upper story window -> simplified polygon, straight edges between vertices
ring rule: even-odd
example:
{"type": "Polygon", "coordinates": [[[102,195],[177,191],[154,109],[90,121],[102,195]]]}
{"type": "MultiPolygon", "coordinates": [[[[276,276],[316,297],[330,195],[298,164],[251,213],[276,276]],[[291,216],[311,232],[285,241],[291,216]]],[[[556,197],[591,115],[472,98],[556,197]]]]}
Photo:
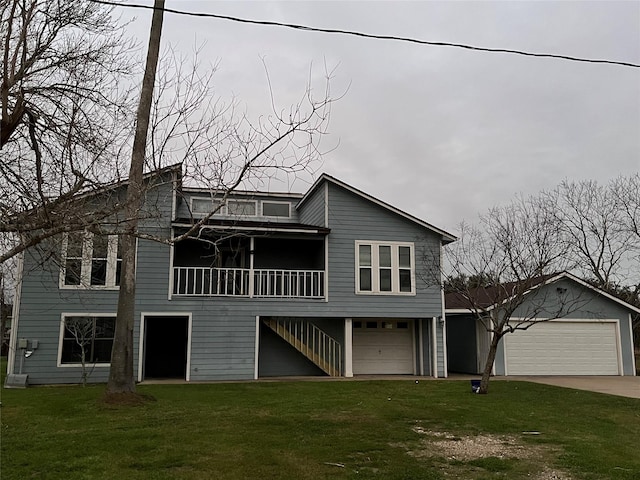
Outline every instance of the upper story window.
{"type": "Polygon", "coordinates": [[[256,211],[256,202],[249,200],[228,200],[226,205],[227,215],[232,216],[255,216],[257,212],[256,211]]]}
{"type": "MultiPolygon", "coordinates": [[[[197,215],[207,215],[214,211],[219,206],[219,202],[215,201],[210,198],[191,198],[191,213],[197,215]]],[[[223,205],[215,214],[221,214],[225,213],[221,210],[225,207],[223,205]]]]}
{"type": "Polygon", "coordinates": [[[261,201],[237,199],[228,199],[224,205],[220,205],[220,201],[206,197],[192,197],[190,200],[191,210],[191,214],[195,216],[203,216],[208,215],[214,212],[215,215],[230,216],[255,217],[254,216],[291,218],[291,206],[290,202],[265,200],[261,201]]]}
{"type": "Polygon", "coordinates": [[[121,255],[119,237],[115,235],[99,235],[83,231],[68,233],[63,239],[62,266],[60,277],[60,287],[90,288],[94,287],[111,288],[118,288],[120,281],[121,255]]]}
{"type": "Polygon", "coordinates": [[[369,294],[409,295],[415,294],[415,275],[414,244],[409,242],[394,242],[356,241],[356,293],[369,294]]]}
{"type": "Polygon", "coordinates": [[[262,201],[262,215],[272,217],[281,217],[290,218],[290,202],[284,202],[262,201]]]}

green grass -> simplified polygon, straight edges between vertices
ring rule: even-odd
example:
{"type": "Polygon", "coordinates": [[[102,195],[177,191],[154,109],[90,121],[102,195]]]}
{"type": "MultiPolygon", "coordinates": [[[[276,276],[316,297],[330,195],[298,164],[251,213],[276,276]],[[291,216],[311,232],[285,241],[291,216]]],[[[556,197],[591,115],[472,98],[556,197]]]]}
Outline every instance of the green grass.
{"type": "Polygon", "coordinates": [[[213,384],[139,386],[139,392],[154,396],[157,400],[138,407],[109,407],[100,402],[105,386],[77,387],[44,387],[2,391],[1,424],[1,476],[3,480],[32,478],[45,479],[367,479],[530,479],[546,467],[564,472],[574,479],[640,479],[638,444],[640,437],[640,400],[519,382],[502,381],[491,383],[489,396],[471,395],[468,382],[444,381],[355,381],[351,382],[304,382],[213,384]],[[533,456],[519,459],[495,455],[484,458],[451,458],[435,449],[426,436],[413,430],[416,425],[429,432],[447,432],[459,439],[477,435],[510,436],[533,452],[533,456]],[[541,435],[523,435],[529,431],[539,431],[541,435]]]}

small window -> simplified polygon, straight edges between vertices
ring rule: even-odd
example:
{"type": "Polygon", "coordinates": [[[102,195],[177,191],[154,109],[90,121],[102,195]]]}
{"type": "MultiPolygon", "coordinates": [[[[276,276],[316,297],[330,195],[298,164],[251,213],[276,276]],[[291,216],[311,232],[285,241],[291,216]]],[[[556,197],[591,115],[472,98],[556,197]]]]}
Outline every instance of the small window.
{"type": "Polygon", "coordinates": [[[379,257],[379,288],[381,292],[388,292],[392,291],[392,279],[391,246],[385,245],[380,245],[378,253],[379,257]]]}
{"type": "Polygon", "coordinates": [[[412,292],[413,287],[412,284],[412,277],[411,254],[411,248],[407,246],[398,246],[399,264],[399,282],[400,292],[412,292]]]}
{"type": "Polygon", "coordinates": [[[67,235],[64,267],[65,271],[64,278],[64,285],[77,286],[81,285],[81,277],[83,258],[83,252],[85,237],[85,232],[74,232],[67,235]]]}
{"type": "Polygon", "coordinates": [[[362,322],[360,321],[354,321],[353,324],[353,328],[357,328],[358,329],[362,328],[362,322]]]}
{"type": "Polygon", "coordinates": [[[359,245],[359,291],[372,291],[372,274],[371,251],[371,245],[359,245]]]}
{"type": "Polygon", "coordinates": [[[398,321],[396,325],[398,329],[407,329],[408,327],[408,322],[402,322],[398,321]]]}
{"type": "Polygon", "coordinates": [[[393,329],[394,327],[394,323],[392,322],[382,322],[382,328],[387,329],[393,329]]]}
{"type": "MultiPolygon", "coordinates": [[[[214,199],[208,198],[191,198],[191,210],[192,214],[203,215],[208,215],[219,207],[220,203],[214,199]]],[[[218,214],[223,214],[222,207],[214,213],[218,214]]]]}
{"type": "Polygon", "coordinates": [[[262,201],[262,216],[279,217],[284,217],[286,218],[290,217],[290,204],[283,202],[274,202],[262,201]]]}
{"type": "Polygon", "coordinates": [[[256,216],[256,201],[234,200],[229,200],[227,203],[227,215],[232,216],[256,216]]]}
{"type": "Polygon", "coordinates": [[[378,325],[377,321],[367,321],[366,324],[366,328],[372,329],[376,329],[378,326],[378,325]]]}

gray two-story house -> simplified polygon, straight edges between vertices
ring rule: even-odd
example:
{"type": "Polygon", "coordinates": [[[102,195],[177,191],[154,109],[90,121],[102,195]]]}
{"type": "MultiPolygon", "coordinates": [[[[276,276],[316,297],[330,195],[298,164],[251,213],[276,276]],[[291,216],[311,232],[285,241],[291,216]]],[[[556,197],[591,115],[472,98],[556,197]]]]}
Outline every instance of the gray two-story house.
{"type": "MultiPolygon", "coordinates": [[[[166,181],[156,182],[145,198],[145,210],[140,229],[145,235],[138,240],[136,278],[135,369],[138,381],[168,377],[188,381],[239,380],[278,376],[393,374],[447,376],[443,295],[438,283],[426,281],[425,269],[435,270],[444,245],[456,239],[452,235],[328,175],[322,175],[305,194],[237,191],[221,200],[220,192],[186,187],[181,184],[180,167],[162,171],[166,181]],[[216,213],[185,239],[174,243],[160,241],[181,235],[214,209],[216,213]]],[[[78,383],[81,378],[80,352],[85,350],[85,364],[90,366],[89,382],[105,382],[108,374],[118,293],[120,256],[118,234],[70,233],[53,243],[59,254],[45,258],[30,251],[23,255],[14,311],[8,373],[28,375],[28,384],[78,383]],[[80,320],[91,328],[81,347],[71,326],[80,320]]]]}

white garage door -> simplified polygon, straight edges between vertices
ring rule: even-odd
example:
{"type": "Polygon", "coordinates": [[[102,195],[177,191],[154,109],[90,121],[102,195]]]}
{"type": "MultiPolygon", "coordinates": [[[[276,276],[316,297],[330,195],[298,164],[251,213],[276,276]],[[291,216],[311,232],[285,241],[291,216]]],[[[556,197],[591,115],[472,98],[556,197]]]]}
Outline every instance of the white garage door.
{"type": "Polygon", "coordinates": [[[619,375],[618,343],[616,323],[600,321],[550,321],[535,325],[525,331],[518,331],[505,335],[506,371],[507,375],[619,375]]]}
{"type": "Polygon", "coordinates": [[[363,320],[353,322],[353,350],[352,357],[354,374],[414,374],[414,356],[412,322],[407,320],[363,320]]]}

